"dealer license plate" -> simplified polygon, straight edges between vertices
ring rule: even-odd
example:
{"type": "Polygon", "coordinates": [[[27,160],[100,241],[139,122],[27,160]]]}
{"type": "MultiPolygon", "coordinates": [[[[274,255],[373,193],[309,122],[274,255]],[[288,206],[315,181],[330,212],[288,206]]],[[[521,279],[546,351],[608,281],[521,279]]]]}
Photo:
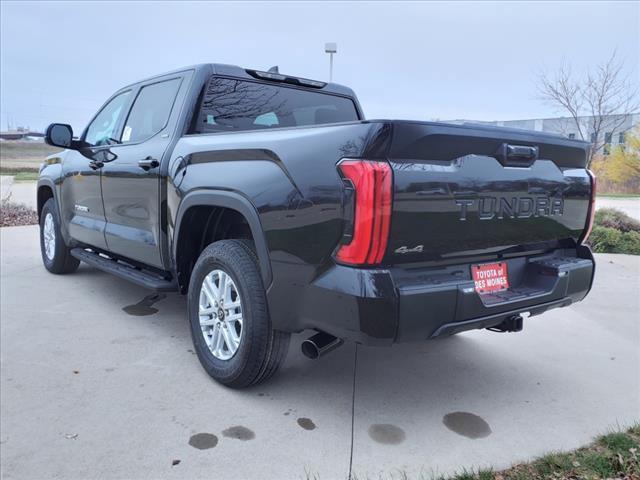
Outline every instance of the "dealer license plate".
{"type": "Polygon", "coordinates": [[[507,269],[507,265],[504,261],[498,263],[494,263],[478,265],[472,265],[471,270],[475,286],[476,293],[482,294],[505,290],[509,288],[507,269]]]}

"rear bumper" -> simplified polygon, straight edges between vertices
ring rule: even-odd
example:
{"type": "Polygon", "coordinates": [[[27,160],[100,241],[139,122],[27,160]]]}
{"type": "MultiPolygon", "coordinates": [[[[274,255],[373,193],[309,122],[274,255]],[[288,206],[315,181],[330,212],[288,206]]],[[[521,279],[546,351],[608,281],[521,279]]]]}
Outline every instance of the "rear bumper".
{"type": "Polygon", "coordinates": [[[478,295],[475,291],[469,264],[409,270],[405,269],[357,269],[336,265],[320,276],[306,290],[300,313],[306,328],[320,329],[341,338],[365,344],[386,344],[429,339],[452,334],[467,330],[496,326],[511,317],[525,312],[530,316],[541,314],[549,309],[566,306],[583,299],[591,288],[595,266],[592,254],[586,246],[577,250],[562,250],[546,255],[507,259],[510,289],[497,295],[478,295]]]}

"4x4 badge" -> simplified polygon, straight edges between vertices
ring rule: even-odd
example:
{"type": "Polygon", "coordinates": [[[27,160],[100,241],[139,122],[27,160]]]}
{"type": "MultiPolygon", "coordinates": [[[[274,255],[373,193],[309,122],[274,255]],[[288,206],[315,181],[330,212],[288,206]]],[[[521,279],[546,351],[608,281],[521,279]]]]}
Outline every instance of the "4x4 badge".
{"type": "Polygon", "coordinates": [[[394,253],[400,254],[415,253],[419,253],[423,252],[424,245],[418,245],[412,248],[408,248],[407,246],[402,246],[396,249],[394,253]]]}

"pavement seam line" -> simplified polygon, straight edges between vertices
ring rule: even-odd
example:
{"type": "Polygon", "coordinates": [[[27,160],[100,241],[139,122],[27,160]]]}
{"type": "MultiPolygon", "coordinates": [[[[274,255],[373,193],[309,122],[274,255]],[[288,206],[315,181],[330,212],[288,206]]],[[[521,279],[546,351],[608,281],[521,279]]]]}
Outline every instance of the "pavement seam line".
{"type": "Polygon", "coordinates": [[[352,394],[352,409],[351,413],[352,417],[351,426],[351,435],[350,456],[349,465],[348,480],[352,480],[353,450],[354,452],[354,433],[355,411],[355,402],[356,380],[357,365],[358,351],[358,345],[357,342],[355,346],[354,361],[353,381],[352,394]]]}

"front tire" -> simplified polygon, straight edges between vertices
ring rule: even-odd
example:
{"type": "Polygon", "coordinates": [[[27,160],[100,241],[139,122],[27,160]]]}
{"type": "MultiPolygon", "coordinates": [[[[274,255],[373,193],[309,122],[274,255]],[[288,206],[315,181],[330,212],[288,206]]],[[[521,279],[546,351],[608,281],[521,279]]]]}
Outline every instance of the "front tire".
{"type": "Polygon", "coordinates": [[[71,273],[77,270],[80,261],[70,254],[70,250],[66,245],[60,231],[60,216],[54,199],[51,198],[47,200],[42,209],[40,219],[40,244],[43,263],[46,269],[50,272],[56,274],[62,274],[71,273]]]}
{"type": "Polygon", "coordinates": [[[267,306],[266,295],[255,254],[247,242],[240,240],[222,240],[209,245],[201,254],[192,272],[188,295],[188,311],[194,348],[205,371],[218,382],[233,388],[242,388],[265,381],[275,373],[283,362],[289,346],[290,333],[273,330],[267,306]]]}

